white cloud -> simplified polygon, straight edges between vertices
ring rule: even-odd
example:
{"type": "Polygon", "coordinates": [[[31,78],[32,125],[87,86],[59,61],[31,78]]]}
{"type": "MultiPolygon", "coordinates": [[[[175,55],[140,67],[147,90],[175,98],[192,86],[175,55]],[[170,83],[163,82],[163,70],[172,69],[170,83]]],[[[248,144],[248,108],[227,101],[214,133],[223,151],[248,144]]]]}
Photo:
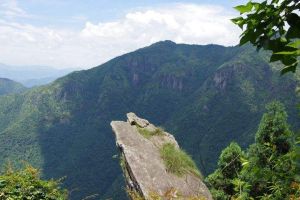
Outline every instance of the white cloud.
{"type": "Polygon", "coordinates": [[[1,0],[0,5],[0,16],[4,17],[5,18],[11,19],[13,18],[20,17],[27,18],[31,16],[19,6],[17,1],[15,0],[1,0]]]}
{"type": "Polygon", "coordinates": [[[37,27],[32,25],[13,23],[0,20],[0,62],[12,64],[17,64],[28,65],[32,64],[41,65],[52,65],[62,67],[91,67],[102,63],[114,57],[161,40],[172,40],[179,43],[202,44],[208,44],[212,43],[226,45],[233,45],[237,44],[240,32],[237,27],[228,20],[234,17],[233,13],[227,12],[223,7],[191,4],[172,4],[170,7],[152,8],[134,11],[128,13],[121,19],[109,22],[95,24],[91,22],[87,21],[82,30],[78,31],[45,27],[37,27]]]}

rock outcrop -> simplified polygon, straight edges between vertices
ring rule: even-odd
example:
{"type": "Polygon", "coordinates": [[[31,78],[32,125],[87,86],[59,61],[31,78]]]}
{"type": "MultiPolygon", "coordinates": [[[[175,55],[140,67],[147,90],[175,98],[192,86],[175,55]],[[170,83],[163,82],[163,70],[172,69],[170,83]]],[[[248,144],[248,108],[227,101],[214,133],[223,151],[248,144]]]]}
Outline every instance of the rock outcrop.
{"type": "Polygon", "coordinates": [[[194,200],[199,199],[212,199],[210,192],[202,181],[201,177],[189,172],[182,175],[175,174],[169,171],[161,155],[161,149],[165,144],[169,144],[173,145],[175,149],[180,150],[179,146],[172,135],[156,127],[147,120],[139,118],[133,113],[127,113],[128,122],[118,121],[111,122],[111,125],[116,137],[116,143],[121,153],[121,165],[123,170],[127,185],[128,192],[133,196],[138,196],[142,199],[151,200],[158,197],[162,199],[180,199],[185,200],[192,199],[194,200]]]}

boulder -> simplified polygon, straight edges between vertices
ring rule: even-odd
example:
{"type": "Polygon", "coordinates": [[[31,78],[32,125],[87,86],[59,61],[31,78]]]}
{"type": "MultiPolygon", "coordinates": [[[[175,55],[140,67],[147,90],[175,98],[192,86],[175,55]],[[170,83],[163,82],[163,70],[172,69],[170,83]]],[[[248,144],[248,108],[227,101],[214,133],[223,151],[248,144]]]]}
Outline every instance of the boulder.
{"type": "Polygon", "coordinates": [[[149,125],[149,124],[148,120],[142,119],[136,116],[136,114],[131,112],[132,113],[127,113],[127,117],[128,121],[131,125],[136,125],[142,128],[143,128],[149,125]]]}
{"type": "Polygon", "coordinates": [[[111,125],[116,137],[116,144],[120,151],[121,157],[121,164],[127,184],[127,189],[131,197],[134,194],[145,200],[150,200],[154,199],[153,196],[158,196],[162,199],[181,199],[179,200],[190,199],[206,199],[211,200],[212,198],[210,192],[202,181],[200,177],[192,173],[187,173],[181,176],[179,176],[168,171],[162,158],[160,150],[164,144],[170,143],[179,150],[179,146],[174,137],[170,134],[157,128],[146,120],[138,117],[133,113],[128,113],[127,115],[128,121],[112,121],[111,125]],[[141,130],[147,130],[150,136],[141,134],[141,130]]]}

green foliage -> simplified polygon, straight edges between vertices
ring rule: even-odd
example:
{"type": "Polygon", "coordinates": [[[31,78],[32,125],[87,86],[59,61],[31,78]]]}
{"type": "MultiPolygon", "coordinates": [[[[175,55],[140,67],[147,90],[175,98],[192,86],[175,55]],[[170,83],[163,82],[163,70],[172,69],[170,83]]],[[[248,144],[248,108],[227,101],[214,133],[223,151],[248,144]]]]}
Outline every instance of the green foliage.
{"type": "Polygon", "coordinates": [[[4,95],[9,94],[19,93],[26,90],[26,88],[21,84],[17,82],[4,78],[0,78],[0,95],[4,95]]]}
{"type": "Polygon", "coordinates": [[[258,53],[251,46],[235,47],[225,47],[217,45],[191,45],[177,44],[170,42],[160,42],[148,47],[116,58],[96,68],[72,73],[46,86],[31,89],[23,93],[0,97],[0,164],[10,160],[18,166],[21,160],[27,160],[35,166],[42,169],[42,177],[47,179],[68,176],[62,185],[71,191],[70,199],[81,199],[92,194],[100,194],[96,199],[112,199],[124,200],[126,196],[123,187],[121,170],[117,159],[112,159],[112,155],[118,154],[115,145],[115,139],[109,125],[112,120],[123,120],[125,112],[134,112],[156,124],[160,124],[174,134],[181,147],[187,151],[193,158],[203,174],[209,174],[215,169],[220,152],[232,141],[238,142],[243,148],[254,142],[254,133],[266,103],[274,99],[280,100],[287,106],[289,114],[289,122],[294,129],[300,127],[299,120],[295,117],[299,114],[294,108],[297,97],[294,92],[297,85],[297,78],[290,76],[278,77],[278,70],[273,65],[269,65],[264,54],[258,53]],[[139,79],[133,79],[135,73],[139,79]]]}
{"type": "Polygon", "coordinates": [[[209,185],[213,189],[212,193],[216,199],[273,199],[277,200],[284,199],[296,199],[300,197],[299,187],[300,183],[297,179],[297,174],[299,169],[296,164],[296,157],[297,153],[295,150],[297,146],[293,138],[293,134],[289,129],[287,122],[287,115],[282,104],[278,102],[273,102],[267,105],[267,111],[263,116],[255,137],[255,143],[247,150],[246,157],[238,146],[232,144],[223,151],[218,162],[218,169],[206,179],[209,185]],[[238,163],[227,172],[223,169],[235,162],[235,154],[240,155],[238,163]]]}
{"type": "Polygon", "coordinates": [[[267,112],[263,116],[258,130],[256,134],[256,143],[249,148],[249,165],[245,169],[245,174],[250,177],[256,177],[248,182],[252,185],[250,193],[255,197],[266,195],[270,198],[281,199],[290,195],[290,186],[294,179],[296,167],[294,163],[294,151],[295,145],[293,142],[293,134],[289,129],[287,122],[287,115],[283,107],[283,105],[277,102],[273,102],[267,106],[267,112]]]}
{"type": "Polygon", "coordinates": [[[226,193],[221,190],[217,190],[213,188],[213,189],[210,190],[211,193],[214,199],[215,200],[227,200],[231,199],[229,197],[229,195],[225,194],[226,193]]]}
{"type": "Polygon", "coordinates": [[[272,51],[272,55],[270,61],[281,61],[285,66],[281,71],[282,74],[289,72],[295,72],[299,61],[297,58],[300,54],[300,18],[299,13],[300,5],[300,1],[290,0],[265,0],[259,3],[250,1],[247,4],[236,6],[235,9],[240,12],[241,16],[231,20],[244,31],[241,36],[240,45],[250,42],[259,49],[263,48],[272,51]]]}
{"type": "Polygon", "coordinates": [[[212,194],[214,195],[215,199],[227,199],[231,196],[235,194],[235,185],[233,181],[234,180],[239,177],[239,174],[242,168],[242,162],[245,156],[243,152],[238,144],[234,142],[232,142],[228,147],[223,150],[220,156],[218,163],[218,169],[213,173],[206,178],[206,182],[208,182],[209,186],[213,188],[212,194]]]}
{"type": "Polygon", "coordinates": [[[240,147],[237,143],[233,142],[228,146],[228,147],[223,150],[220,156],[220,158],[218,162],[218,168],[222,169],[222,173],[224,176],[232,179],[232,178],[236,177],[237,173],[241,170],[242,166],[242,162],[241,162],[244,156],[242,151],[240,147]]]}
{"type": "Polygon", "coordinates": [[[175,174],[179,176],[181,176],[187,173],[191,173],[200,177],[202,176],[193,160],[191,158],[187,153],[180,149],[176,148],[174,144],[168,143],[164,144],[160,150],[160,152],[162,159],[163,159],[166,166],[167,170],[168,171],[175,174]]]}
{"type": "Polygon", "coordinates": [[[67,190],[61,189],[59,181],[52,180],[46,181],[40,179],[40,174],[38,170],[28,165],[24,169],[16,171],[13,171],[11,167],[8,167],[4,173],[0,177],[0,200],[67,200],[67,190]]]}
{"type": "Polygon", "coordinates": [[[287,122],[287,115],[284,109],[283,105],[278,102],[271,102],[267,107],[267,113],[264,114],[255,137],[256,144],[252,147],[255,152],[250,152],[255,154],[258,159],[256,164],[260,164],[264,165],[268,162],[274,161],[273,159],[269,160],[272,156],[279,156],[283,154],[286,154],[291,151],[291,145],[292,133],[289,129],[287,122]]]}
{"type": "Polygon", "coordinates": [[[152,137],[153,136],[160,136],[164,135],[164,132],[162,128],[160,127],[157,128],[153,131],[148,130],[150,129],[138,127],[137,128],[140,134],[144,136],[144,137],[148,139],[152,137]]]}

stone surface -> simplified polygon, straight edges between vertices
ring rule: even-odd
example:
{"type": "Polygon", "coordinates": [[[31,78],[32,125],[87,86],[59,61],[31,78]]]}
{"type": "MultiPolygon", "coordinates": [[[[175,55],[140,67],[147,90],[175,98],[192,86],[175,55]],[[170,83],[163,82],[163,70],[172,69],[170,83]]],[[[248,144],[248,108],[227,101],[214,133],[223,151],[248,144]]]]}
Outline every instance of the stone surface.
{"type": "Polygon", "coordinates": [[[131,112],[132,113],[127,113],[127,117],[128,121],[131,125],[136,125],[142,128],[143,128],[149,125],[149,122],[147,120],[143,119],[142,119],[138,117],[133,113],[131,112]]]}
{"type": "Polygon", "coordinates": [[[173,143],[178,149],[179,147],[175,139],[171,134],[164,132],[160,135],[155,135],[147,139],[139,133],[137,126],[145,128],[149,127],[154,130],[157,128],[152,124],[151,124],[146,120],[139,118],[133,113],[127,113],[128,120],[127,122],[119,121],[115,121],[111,122],[111,125],[116,137],[116,143],[121,153],[123,166],[122,166],[127,184],[127,188],[132,191],[138,193],[147,200],[151,200],[150,195],[153,193],[158,194],[165,199],[170,199],[165,197],[168,195],[180,196],[180,198],[172,198],[175,199],[187,199],[190,197],[199,196],[199,199],[212,199],[210,192],[200,178],[190,173],[183,176],[179,177],[171,173],[168,173],[159,152],[161,146],[166,143],[173,143]]]}

